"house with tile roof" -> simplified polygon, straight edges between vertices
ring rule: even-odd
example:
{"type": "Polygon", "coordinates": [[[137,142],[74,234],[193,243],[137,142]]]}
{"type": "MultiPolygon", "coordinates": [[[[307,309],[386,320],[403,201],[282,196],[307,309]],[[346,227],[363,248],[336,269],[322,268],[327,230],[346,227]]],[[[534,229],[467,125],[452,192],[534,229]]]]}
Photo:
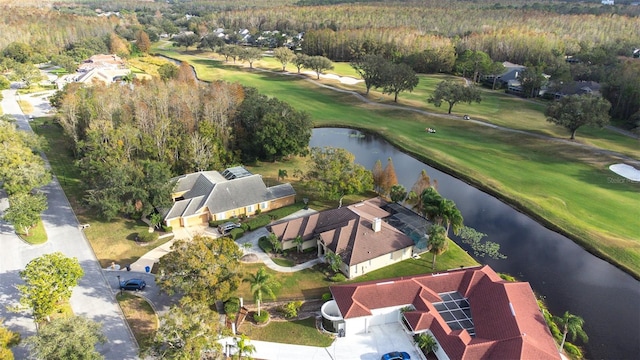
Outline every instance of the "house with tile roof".
{"type": "Polygon", "coordinates": [[[503,280],[488,266],[452,270],[447,272],[333,286],[329,287],[334,299],[322,305],[323,324],[328,324],[329,330],[347,336],[368,332],[371,326],[400,322],[409,337],[424,332],[431,334],[438,343],[437,359],[560,359],[559,353],[530,285],[525,282],[508,282],[503,280]]]}
{"type": "Polygon", "coordinates": [[[345,207],[324,211],[303,217],[271,225],[267,228],[276,235],[281,242],[284,250],[297,246],[294,241],[299,235],[302,239],[302,250],[317,246],[319,258],[329,252],[339,255],[343,262],[341,272],[350,279],[381,268],[410,258],[413,254],[414,241],[406,235],[383,220],[389,213],[380,207],[387,203],[378,197],[345,207]]]}
{"type": "Polygon", "coordinates": [[[289,183],[267,187],[259,174],[252,174],[242,167],[227,168],[222,174],[216,171],[203,171],[181,176],[175,179],[175,186],[172,194],[173,206],[165,212],[164,221],[167,226],[176,227],[184,227],[207,224],[211,221],[223,220],[236,217],[253,215],[257,212],[265,212],[295,203],[295,191],[289,183]]]}

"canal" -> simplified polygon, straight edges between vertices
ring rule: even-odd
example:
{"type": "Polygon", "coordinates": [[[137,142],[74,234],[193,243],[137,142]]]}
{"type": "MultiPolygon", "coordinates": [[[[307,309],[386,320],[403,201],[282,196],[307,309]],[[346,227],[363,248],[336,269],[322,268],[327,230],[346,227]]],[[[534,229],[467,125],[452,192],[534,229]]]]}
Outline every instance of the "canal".
{"type": "Polygon", "coordinates": [[[313,130],[310,146],[319,147],[329,146],[343,148],[354,154],[357,163],[371,170],[377,160],[381,160],[384,168],[388,157],[392,159],[399,183],[409,190],[417,179],[421,170],[425,169],[430,177],[438,181],[438,190],[444,197],[454,200],[463,215],[465,225],[487,234],[487,239],[501,244],[501,252],[508,257],[502,260],[478,259],[493,267],[496,271],[508,273],[530,283],[536,293],[544,298],[550,311],[555,315],[562,315],[566,310],[585,319],[584,329],[589,336],[589,342],[583,345],[588,359],[640,359],[640,282],[612,265],[592,255],[567,238],[544,227],[532,219],[493,197],[455,178],[437,170],[401,152],[379,137],[354,130],[335,128],[322,128],[313,130]]]}

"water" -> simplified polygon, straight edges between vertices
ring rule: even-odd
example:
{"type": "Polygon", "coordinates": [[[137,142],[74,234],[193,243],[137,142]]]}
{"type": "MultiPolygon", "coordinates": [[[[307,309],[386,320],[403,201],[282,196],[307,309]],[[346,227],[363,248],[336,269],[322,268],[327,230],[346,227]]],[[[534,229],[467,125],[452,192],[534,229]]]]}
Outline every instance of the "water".
{"type": "Polygon", "coordinates": [[[425,169],[430,177],[438,181],[438,190],[444,197],[454,200],[463,215],[465,225],[487,234],[487,239],[501,244],[501,252],[508,257],[504,260],[482,260],[499,272],[509,273],[524,281],[528,281],[536,293],[544,297],[551,313],[561,316],[566,310],[585,319],[584,329],[590,337],[589,342],[583,346],[589,359],[640,359],[640,283],[629,275],[584,250],[569,239],[548,229],[497,199],[455,178],[437,170],[401,152],[377,136],[363,134],[355,130],[331,128],[313,130],[310,146],[328,146],[344,148],[355,155],[356,162],[371,170],[377,160],[381,160],[384,168],[388,157],[392,158],[398,181],[409,190],[417,179],[421,170],[425,169]]]}

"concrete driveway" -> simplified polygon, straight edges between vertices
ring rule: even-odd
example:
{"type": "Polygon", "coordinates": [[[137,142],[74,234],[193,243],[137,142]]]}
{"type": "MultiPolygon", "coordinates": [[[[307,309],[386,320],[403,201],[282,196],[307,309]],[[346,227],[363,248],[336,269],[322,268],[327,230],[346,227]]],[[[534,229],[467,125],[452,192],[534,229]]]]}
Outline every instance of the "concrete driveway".
{"type": "MultiPolygon", "coordinates": [[[[19,239],[10,225],[0,221],[0,241],[2,248],[0,255],[0,316],[5,319],[5,325],[10,329],[18,332],[25,338],[35,333],[35,327],[31,317],[26,314],[9,312],[8,307],[16,305],[19,300],[19,294],[14,285],[21,283],[18,273],[33,259],[41,255],[59,251],[69,257],[77,257],[85,274],[73,292],[70,302],[74,314],[86,317],[102,324],[103,332],[109,341],[97,349],[108,359],[137,359],[138,348],[110,287],[88,242],[79,228],[77,219],[62,189],[55,178],[52,182],[42,188],[42,192],[47,196],[48,208],[41,216],[49,240],[45,244],[34,246],[27,244],[19,239]]],[[[31,131],[27,118],[16,103],[15,90],[4,90],[1,105],[4,113],[15,118],[20,129],[26,131],[31,131]]],[[[17,359],[28,359],[28,350],[21,346],[13,349],[17,359]]],[[[6,199],[5,193],[0,198],[6,199]]],[[[6,200],[1,201],[6,205],[6,200]]]]}

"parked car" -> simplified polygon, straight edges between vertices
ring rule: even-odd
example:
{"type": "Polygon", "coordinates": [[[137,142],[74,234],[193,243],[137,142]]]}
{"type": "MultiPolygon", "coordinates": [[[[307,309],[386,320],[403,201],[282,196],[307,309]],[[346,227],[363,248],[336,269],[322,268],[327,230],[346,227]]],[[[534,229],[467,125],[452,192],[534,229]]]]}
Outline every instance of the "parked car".
{"type": "Polygon", "coordinates": [[[142,290],[146,287],[146,283],[144,280],[140,279],[128,279],[130,280],[121,281],[120,284],[120,289],[123,290],[132,290],[137,291],[142,290]]]}
{"type": "Polygon", "coordinates": [[[238,228],[242,225],[231,222],[227,222],[218,226],[218,230],[220,233],[220,234],[224,235],[231,231],[231,230],[235,228],[238,228]]]}
{"type": "Polygon", "coordinates": [[[406,352],[401,352],[396,351],[385,354],[381,358],[381,360],[409,360],[411,359],[410,355],[406,352]]]}

